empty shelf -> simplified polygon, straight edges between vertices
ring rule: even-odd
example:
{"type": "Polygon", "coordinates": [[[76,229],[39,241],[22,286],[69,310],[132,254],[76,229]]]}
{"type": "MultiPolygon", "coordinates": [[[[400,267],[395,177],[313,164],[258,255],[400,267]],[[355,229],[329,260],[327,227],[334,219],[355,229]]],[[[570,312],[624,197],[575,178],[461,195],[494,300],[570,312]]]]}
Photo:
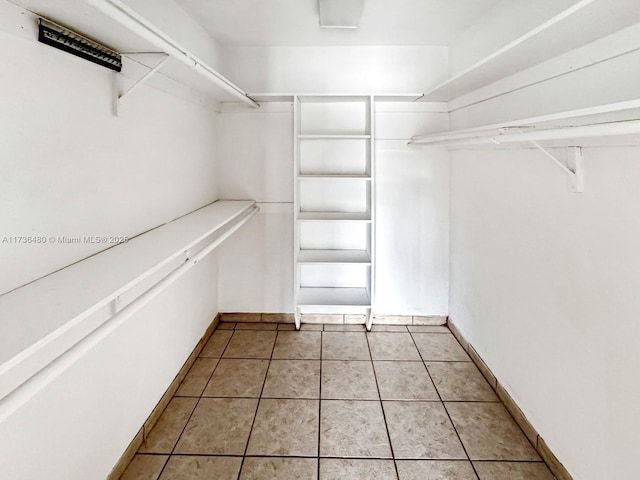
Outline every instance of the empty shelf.
{"type": "Polygon", "coordinates": [[[308,178],[313,179],[354,179],[371,180],[371,176],[364,174],[300,174],[297,178],[304,179],[308,178]]]}
{"type": "Polygon", "coordinates": [[[364,250],[301,250],[298,259],[298,264],[371,264],[371,259],[368,251],[364,250]]]}
{"type": "Polygon", "coordinates": [[[303,140],[312,140],[335,139],[370,139],[372,135],[366,135],[368,134],[362,135],[340,135],[342,134],[326,135],[323,134],[319,135],[315,135],[309,134],[311,135],[298,135],[298,139],[303,140]]]}
{"type": "Polygon", "coordinates": [[[330,288],[308,287],[301,287],[299,291],[298,300],[298,306],[315,307],[331,307],[354,306],[370,306],[370,298],[366,288],[330,288]]]}
{"type": "Polygon", "coordinates": [[[357,221],[370,222],[371,218],[369,213],[347,212],[300,212],[298,215],[298,220],[303,221],[357,221]]]}

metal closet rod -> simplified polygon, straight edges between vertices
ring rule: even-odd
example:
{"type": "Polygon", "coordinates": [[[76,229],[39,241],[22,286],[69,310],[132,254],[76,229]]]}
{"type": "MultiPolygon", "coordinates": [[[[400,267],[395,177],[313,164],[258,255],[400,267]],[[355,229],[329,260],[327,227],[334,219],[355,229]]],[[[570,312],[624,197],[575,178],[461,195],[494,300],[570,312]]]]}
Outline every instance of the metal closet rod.
{"type": "Polygon", "coordinates": [[[172,57],[193,69],[241,101],[255,108],[260,106],[249,95],[187,50],[174,40],[149,22],[129,7],[119,0],[85,0],[85,2],[93,6],[117,22],[148,41],[172,57]]]}

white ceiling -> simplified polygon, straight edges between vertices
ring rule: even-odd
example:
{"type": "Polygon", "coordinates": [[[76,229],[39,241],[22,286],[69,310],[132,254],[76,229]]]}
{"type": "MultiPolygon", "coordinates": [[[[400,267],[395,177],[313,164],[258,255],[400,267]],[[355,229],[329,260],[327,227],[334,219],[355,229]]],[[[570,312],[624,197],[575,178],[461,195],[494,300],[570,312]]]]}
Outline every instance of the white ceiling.
{"type": "Polygon", "coordinates": [[[329,30],[319,28],[318,0],[175,0],[222,45],[249,46],[281,46],[422,45],[447,46],[479,17],[501,0],[365,0],[359,28],[354,30],[329,30]]]}

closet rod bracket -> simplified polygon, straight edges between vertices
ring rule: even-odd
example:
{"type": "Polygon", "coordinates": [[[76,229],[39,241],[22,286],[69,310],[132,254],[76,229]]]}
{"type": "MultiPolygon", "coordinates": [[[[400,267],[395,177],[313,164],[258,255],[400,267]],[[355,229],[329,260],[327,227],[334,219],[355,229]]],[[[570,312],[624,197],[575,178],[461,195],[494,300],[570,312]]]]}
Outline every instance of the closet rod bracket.
{"type": "Polygon", "coordinates": [[[146,54],[145,55],[153,54],[162,56],[162,59],[153,67],[141,77],[131,86],[127,90],[122,93],[119,92],[117,77],[118,73],[115,73],[116,77],[113,83],[114,93],[113,91],[114,106],[113,104],[114,111],[114,115],[118,117],[121,104],[124,100],[129,95],[153,75],[158,72],[161,67],[170,59],[169,55],[163,52],[130,52],[122,55],[146,54]]]}
{"type": "Polygon", "coordinates": [[[566,165],[548,150],[535,141],[531,140],[530,143],[537,149],[554,162],[554,164],[567,174],[568,191],[572,193],[584,193],[584,173],[582,147],[574,146],[568,147],[569,153],[567,163],[566,165]]]}

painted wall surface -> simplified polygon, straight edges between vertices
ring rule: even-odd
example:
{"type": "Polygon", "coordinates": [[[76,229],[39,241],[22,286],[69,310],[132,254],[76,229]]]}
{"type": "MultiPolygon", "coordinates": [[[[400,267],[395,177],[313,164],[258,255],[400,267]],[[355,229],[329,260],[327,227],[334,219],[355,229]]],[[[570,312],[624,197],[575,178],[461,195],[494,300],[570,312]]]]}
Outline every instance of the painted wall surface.
{"type": "MultiPolygon", "coordinates": [[[[21,26],[0,22],[0,54],[3,64],[0,86],[3,92],[0,125],[0,238],[7,236],[116,235],[133,236],[216,200],[217,113],[142,85],[130,98],[118,118],[111,116],[111,72],[11,31],[21,26]]],[[[46,478],[65,480],[103,480],[149,414],[217,312],[217,259],[211,256],[89,352],[43,390],[33,393],[22,406],[0,422],[0,476],[19,480],[46,478]]],[[[104,245],[47,243],[34,245],[0,243],[0,293],[10,290],[104,249],[104,245]]],[[[8,4],[0,2],[1,16],[8,4]]]]}
{"type": "Polygon", "coordinates": [[[227,76],[250,93],[347,93],[360,94],[383,93],[421,93],[428,86],[443,80],[447,72],[447,49],[443,47],[227,47],[222,50],[227,76]]]}
{"type": "Polygon", "coordinates": [[[376,153],[376,251],[375,314],[428,315],[448,315],[449,263],[449,165],[447,152],[442,148],[412,149],[406,147],[406,141],[412,136],[423,132],[445,130],[448,126],[448,114],[435,112],[430,104],[392,103],[381,102],[376,105],[376,153]]]}
{"type": "Polygon", "coordinates": [[[219,286],[220,312],[292,312],[293,273],[293,142],[292,133],[293,117],[291,103],[263,104],[258,111],[244,106],[226,104],[218,119],[219,143],[218,184],[221,197],[227,199],[253,199],[259,202],[260,211],[254,219],[235,235],[234,239],[220,247],[220,281],[219,286]]]}
{"type": "MultiPolygon", "coordinates": [[[[2,181],[0,192],[0,237],[33,236],[52,237],[82,235],[119,235],[131,237],[218,199],[214,179],[216,174],[216,116],[214,111],[198,107],[149,88],[140,88],[127,101],[119,118],[111,114],[111,75],[110,71],[50,47],[14,36],[8,32],[1,32],[0,56],[4,59],[0,87],[4,93],[0,117],[0,177],[2,181]]],[[[0,293],[10,290],[104,249],[103,245],[89,244],[64,245],[48,241],[44,244],[22,244],[0,243],[0,293]]]]}
{"type": "MultiPolygon", "coordinates": [[[[640,330],[637,320],[640,258],[637,246],[640,240],[638,180],[640,176],[637,146],[584,147],[585,192],[581,194],[568,193],[566,175],[536,149],[515,147],[507,149],[490,148],[458,149],[451,152],[451,268],[450,317],[470,341],[573,477],[582,480],[609,478],[628,480],[640,477],[636,463],[632,461],[640,445],[634,433],[640,426],[640,384],[634,380],[640,367],[640,357],[637,346],[640,330]]],[[[456,111],[450,118],[456,127],[488,123],[632,98],[635,74],[625,56],[591,68],[551,80],[456,111]],[[608,78],[621,89],[600,90],[608,78]]],[[[565,161],[568,151],[556,147],[551,151],[565,161]]],[[[588,146],[599,143],[587,138],[588,146]]]]}

